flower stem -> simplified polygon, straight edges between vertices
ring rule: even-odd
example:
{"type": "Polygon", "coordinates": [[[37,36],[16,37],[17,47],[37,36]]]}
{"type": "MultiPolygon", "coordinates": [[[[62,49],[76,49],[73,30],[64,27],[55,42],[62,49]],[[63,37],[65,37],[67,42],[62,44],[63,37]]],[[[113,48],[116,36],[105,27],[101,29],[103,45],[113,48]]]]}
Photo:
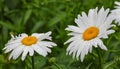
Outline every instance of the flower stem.
{"type": "Polygon", "coordinates": [[[59,69],[63,69],[56,63],[53,64],[59,69]]]}
{"type": "Polygon", "coordinates": [[[32,56],[32,69],[35,69],[34,64],[34,56],[32,56]]]}
{"type": "Polygon", "coordinates": [[[98,53],[99,64],[99,69],[103,69],[102,64],[102,58],[100,50],[100,48],[99,47],[97,51],[98,53]]]}

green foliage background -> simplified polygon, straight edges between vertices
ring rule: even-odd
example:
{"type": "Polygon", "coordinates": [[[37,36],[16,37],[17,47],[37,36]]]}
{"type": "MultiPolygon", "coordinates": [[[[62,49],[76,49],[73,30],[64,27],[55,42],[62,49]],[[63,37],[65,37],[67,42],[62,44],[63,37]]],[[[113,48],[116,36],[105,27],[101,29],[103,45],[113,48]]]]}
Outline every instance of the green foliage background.
{"type": "MultiPolygon", "coordinates": [[[[16,35],[23,33],[31,34],[36,32],[39,33],[45,32],[52,31],[52,38],[55,43],[57,43],[57,47],[52,48],[52,53],[51,53],[45,58],[41,56],[39,56],[36,52],[35,57],[35,69],[58,69],[57,65],[63,69],[98,69],[99,67],[99,63],[98,59],[97,50],[94,48],[92,53],[90,53],[86,56],[85,57],[84,62],[80,62],[80,60],[72,59],[72,56],[70,56],[66,55],[66,49],[68,45],[64,45],[64,42],[69,38],[67,35],[68,32],[64,30],[67,26],[68,25],[77,25],[74,23],[74,19],[78,16],[76,15],[81,14],[82,11],[85,11],[87,13],[89,9],[99,7],[97,8],[101,8],[101,7],[113,9],[115,5],[114,4],[115,1],[120,1],[118,0],[0,0],[0,69],[30,69],[31,67],[31,59],[28,55],[25,61],[21,61],[19,57],[17,60],[8,60],[8,55],[10,54],[4,54],[4,52],[2,49],[10,38],[10,32],[12,32],[16,35]]],[[[115,26],[117,27],[112,28],[116,30],[116,33],[109,36],[109,38],[103,40],[108,49],[108,51],[105,51],[101,50],[102,56],[103,69],[120,69],[120,31],[119,26],[115,26]]]]}

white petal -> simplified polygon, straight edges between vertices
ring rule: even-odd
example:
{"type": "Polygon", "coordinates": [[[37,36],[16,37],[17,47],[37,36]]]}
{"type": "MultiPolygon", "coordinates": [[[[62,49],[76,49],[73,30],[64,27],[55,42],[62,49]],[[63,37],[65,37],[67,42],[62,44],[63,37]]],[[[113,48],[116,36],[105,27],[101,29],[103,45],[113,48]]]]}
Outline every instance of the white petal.
{"type": "Polygon", "coordinates": [[[6,46],[14,44],[21,43],[22,38],[14,40],[11,41],[7,41],[9,42],[7,43],[6,46]]]}
{"type": "Polygon", "coordinates": [[[84,11],[83,13],[82,11],[82,15],[81,19],[83,22],[85,26],[86,27],[90,26],[89,19],[84,11]]]}
{"type": "Polygon", "coordinates": [[[40,33],[42,34],[35,33],[31,35],[34,36],[38,38],[40,40],[46,39],[51,40],[51,37],[50,36],[52,32],[49,32],[45,33],[40,33]]]}
{"type": "Polygon", "coordinates": [[[45,57],[47,54],[47,52],[42,49],[40,49],[42,48],[37,45],[34,46],[32,46],[35,51],[40,55],[41,55],[45,57]]]}
{"type": "Polygon", "coordinates": [[[104,10],[103,6],[99,11],[98,13],[97,26],[100,26],[102,22],[101,23],[102,19],[104,10]]]}
{"type": "MultiPolygon", "coordinates": [[[[109,23],[105,21],[111,16],[108,16],[107,18],[108,12],[109,14],[109,9],[108,9],[104,11],[103,7],[102,6],[101,11],[98,15],[99,15],[98,19],[98,23],[97,26],[101,26],[99,25],[101,24],[104,25],[104,23],[107,24],[105,23],[109,24],[112,22],[109,23]],[[102,14],[102,15],[101,16],[101,14],[102,14]],[[101,22],[101,23],[100,23],[100,22],[101,22]]],[[[112,21],[111,19],[110,21],[112,21]]]]}
{"type": "Polygon", "coordinates": [[[90,46],[86,44],[85,46],[84,44],[84,47],[82,51],[81,52],[81,61],[82,63],[86,54],[87,56],[89,49],[90,46]]]}
{"type": "Polygon", "coordinates": [[[13,59],[17,59],[20,55],[21,54],[24,47],[22,46],[18,46],[18,47],[14,49],[11,53],[9,57],[9,61],[13,56],[13,59]]]}
{"type": "Polygon", "coordinates": [[[9,59],[8,57],[9,61],[13,56],[13,54],[10,54],[9,59]]]}
{"type": "Polygon", "coordinates": [[[31,46],[27,47],[29,48],[29,55],[32,56],[34,55],[34,51],[32,47],[31,46]]]}
{"type": "MultiPolygon", "coordinates": [[[[80,59],[81,57],[81,62],[83,62],[85,56],[85,52],[82,51],[81,54],[80,59]]],[[[84,49],[83,48],[83,50],[84,50],[84,49]]]]}
{"type": "Polygon", "coordinates": [[[85,23],[82,19],[80,15],[78,15],[78,19],[75,19],[75,23],[82,29],[85,29],[85,23]]]}
{"type": "Polygon", "coordinates": [[[42,42],[38,42],[43,46],[49,47],[58,46],[54,43],[49,41],[40,41],[42,42]]]}
{"type": "Polygon", "coordinates": [[[106,47],[100,39],[99,38],[98,43],[98,45],[101,49],[106,50],[108,49],[106,47]]]}
{"type": "Polygon", "coordinates": [[[50,31],[46,33],[45,34],[45,35],[41,38],[51,40],[52,36],[51,38],[50,36],[52,32],[50,31]],[[43,37],[44,37],[45,38],[43,38],[43,37]]]}
{"type": "Polygon", "coordinates": [[[51,53],[51,49],[50,49],[47,47],[40,44],[42,43],[38,43],[39,46],[45,51],[51,53]]]}
{"type": "Polygon", "coordinates": [[[107,33],[108,35],[114,33],[116,31],[112,30],[108,30],[107,33]]]}
{"type": "Polygon", "coordinates": [[[99,38],[97,38],[93,39],[91,42],[90,40],[91,45],[95,47],[95,48],[98,47],[97,44],[97,39],[99,38]]]}
{"type": "Polygon", "coordinates": [[[13,45],[9,45],[2,49],[6,49],[5,52],[6,53],[7,53],[18,47],[22,45],[21,43],[16,43],[13,45]]]}
{"type": "Polygon", "coordinates": [[[72,32],[67,35],[76,36],[81,35],[78,33],[72,32]]]}
{"type": "Polygon", "coordinates": [[[22,58],[21,57],[22,61],[23,61],[27,55],[28,51],[29,53],[29,48],[26,46],[23,51],[22,58]]]}
{"type": "Polygon", "coordinates": [[[69,25],[68,28],[64,29],[67,30],[78,33],[82,33],[84,31],[79,28],[80,27],[69,25]]]}
{"type": "MultiPolygon", "coordinates": [[[[13,59],[17,59],[21,54],[23,52],[24,46],[19,46],[21,47],[17,47],[15,50],[11,51],[14,53],[13,58],[13,59]]],[[[12,54],[12,53],[11,52],[11,54],[12,54]]]]}
{"type": "Polygon", "coordinates": [[[91,44],[86,42],[85,45],[84,49],[85,48],[84,50],[83,50],[85,54],[86,55],[87,55],[91,44]]]}
{"type": "Polygon", "coordinates": [[[80,56],[81,52],[83,49],[84,48],[84,44],[81,43],[81,44],[78,49],[76,56],[77,60],[79,56],[80,56]]]}
{"type": "Polygon", "coordinates": [[[65,44],[69,43],[77,39],[79,37],[75,36],[77,37],[72,37],[67,41],[63,44],[65,44]]]}
{"type": "Polygon", "coordinates": [[[18,36],[24,37],[29,36],[25,33],[23,33],[18,36]]]}
{"type": "Polygon", "coordinates": [[[88,26],[94,25],[94,9],[90,9],[88,15],[88,22],[86,22],[90,25],[88,26]]]}
{"type": "Polygon", "coordinates": [[[115,1],[115,4],[120,6],[120,2],[115,1]]]}
{"type": "MultiPolygon", "coordinates": [[[[75,46],[69,51],[72,52],[73,52],[73,57],[74,59],[77,54],[78,48],[80,47],[80,43],[78,42],[77,41],[76,46],[75,46]]],[[[70,52],[70,54],[71,54],[71,53],[70,52]]]]}
{"type": "Polygon", "coordinates": [[[89,45],[89,51],[91,54],[92,50],[92,45],[89,45]]]}
{"type": "Polygon", "coordinates": [[[75,47],[78,42],[76,39],[75,41],[71,42],[67,49],[67,51],[71,51],[69,50],[73,51],[72,50],[74,47],[74,45],[75,47]]]}

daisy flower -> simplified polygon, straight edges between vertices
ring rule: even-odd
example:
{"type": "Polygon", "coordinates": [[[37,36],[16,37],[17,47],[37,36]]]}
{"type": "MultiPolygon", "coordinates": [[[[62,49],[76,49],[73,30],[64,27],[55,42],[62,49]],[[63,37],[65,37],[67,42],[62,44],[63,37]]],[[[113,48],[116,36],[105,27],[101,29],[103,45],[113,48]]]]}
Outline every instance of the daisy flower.
{"type": "Polygon", "coordinates": [[[103,43],[101,39],[102,38],[108,38],[108,35],[115,32],[116,31],[109,29],[113,26],[111,24],[113,20],[113,19],[109,14],[108,16],[109,10],[110,9],[104,10],[103,6],[98,12],[98,8],[92,9],[89,10],[88,15],[87,17],[87,14],[84,12],[82,12],[82,15],[78,15],[78,18],[75,19],[75,24],[76,22],[77,26],[70,25],[65,29],[72,32],[67,35],[71,35],[72,36],[69,40],[65,42],[65,44],[70,43],[67,49],[67,54],[71,55],[72,53],[73,57],[74,58],[76,57],[78,59],[80,58],[82,62],[83,60],[85,55],[87,55],[89,51],[91,54],[92,50],[92,47],[99,47],[104,50],[107,50],[106,46],[103,43]]]}
{"type": "Polygon", "coordinates": [[[114,3],[118,6],[115,6],[115,9],[111,11],[111,13],[114,17],[115,18],[115,22],[119,24],[117,25],[120,25],[120,2],[116,2],[114,3]]]}
{"type": "Polygon", "coordinates": [[[35,51],[40,55],[44,56],[44,57],[49,53],[51,52],[51,49],[48,49],[54,46],[56,46],[56,44],[52,42],[46,40],[51,40],[51,36],[50,38],[51,32],[46,32],[48,33],[44,33],[38,34],[39,33],[34,33],[30,36],[26,35],[28,34],[23,33],[18,36],[16,36],[10,35],[12,36],[11,40],[8,41],[8,42],[3,49],[4,51],[5,49],[5,53],[7,53],[11,52],[10,56],[9,57],[9,61],[11,58],[16,59],[21,55],[22,62],[24,60],[28,53],[29,53],[30,56],[33,56],[34,55],[34,51],[35,51]]]}

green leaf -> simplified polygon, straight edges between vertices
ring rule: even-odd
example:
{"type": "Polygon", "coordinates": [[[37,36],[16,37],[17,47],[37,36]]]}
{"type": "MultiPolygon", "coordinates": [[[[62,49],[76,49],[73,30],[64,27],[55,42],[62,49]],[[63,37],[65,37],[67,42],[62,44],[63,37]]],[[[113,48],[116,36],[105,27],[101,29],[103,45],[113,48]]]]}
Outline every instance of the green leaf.
{"type": "Polygon", "coordinates": [[[64,19],[65,19],[66,15],[66,13],[65,12],[61,12],[59,13],[53,18],[52,18],[48,24],[48,26],[52,26],[60,22],[64,19]]]}
{"type": "Polygon", "coordinates": [[[16,29],[18,28],[15,29],[15,26],[13,24],[6,22],[0,21],[0,25],[1,25],[11,30],[18,30],[16,29]]]}
{"type": "Polygon", "coordinates": [[[107,69],[112,65],[114,64],[114,61],[112,61],[110,62],[105,64],[103,68],[103,69],[107,69]]]}
{"type": "Polygon", "coordinates": [[[90,66],[94,63],[90,63],[85,69],[90,69],[90,66]]]}
{"type": "Polygon", "coordinates": [[[5,64],[7,62],[4,57],[4,55],[0,55],[0,63],[5,64]]]}
{"type": "Polygon", "coordinates": [[[22,20],[23,23],[21,24],[25,25],[30,17],[31,13],[32,15],[32,10],[30,9],[28,9],[25,13],[23,17],[23,22],[22,20]]]}
{"type": "Polygon", "coordinates": [[[34,26],[32,30],[31,29],[31,33],[32,33],[38,30],[43,24],[41,21],[38,21],[34,26]]]}

